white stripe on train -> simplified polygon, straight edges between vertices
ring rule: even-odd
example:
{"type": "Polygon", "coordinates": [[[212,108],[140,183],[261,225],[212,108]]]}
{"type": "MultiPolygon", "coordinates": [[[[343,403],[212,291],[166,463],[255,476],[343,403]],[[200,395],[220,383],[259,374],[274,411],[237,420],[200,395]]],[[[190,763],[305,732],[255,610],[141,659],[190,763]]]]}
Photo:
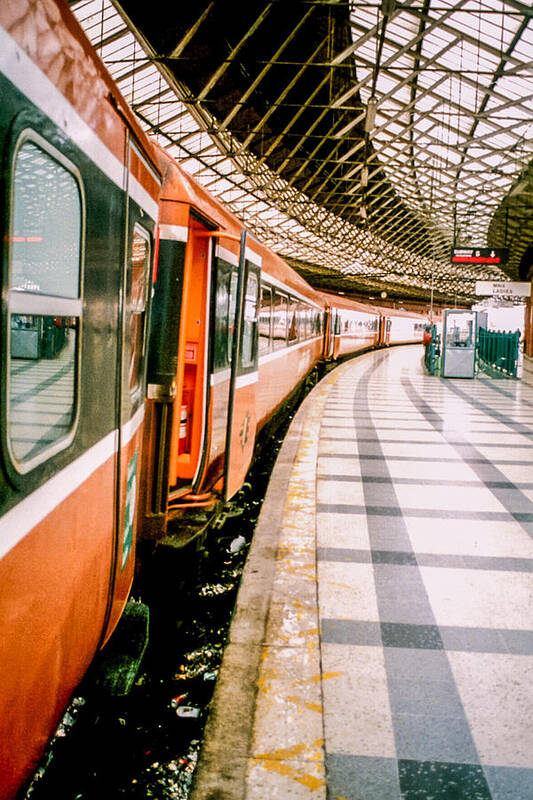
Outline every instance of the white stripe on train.
{"type": "MultiPolygon", "coordinates": [[[[117,452],[118,444],[118,430],[113,430],[79,457],[2,516],[0,520],[0,558],[2,558],[21,541],[58,506],[74,492],[117,452]]],[[[122,448],[129,443],[141,425],[144,417],[144,403],[127,423],[122,426],[122,448]]]]}

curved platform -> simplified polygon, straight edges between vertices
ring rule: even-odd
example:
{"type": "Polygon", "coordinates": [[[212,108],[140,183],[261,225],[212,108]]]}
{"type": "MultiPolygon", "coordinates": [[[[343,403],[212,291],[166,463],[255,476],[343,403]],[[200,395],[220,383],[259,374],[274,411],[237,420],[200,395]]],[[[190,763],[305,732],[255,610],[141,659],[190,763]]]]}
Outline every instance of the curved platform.
{"type": "Polygon", "coordinates": [[[246,566],[227,647],[214,696],[193,791],[192,800],[394,800],[432,797],[438,800],[530,800],[533,795],[532,658],[533,472],[533,385],[519,381],[487,379],[455,380],[428,377],[423,370],[419,346],[369,353],[336,369],[316,387],[297,413],[275,467],[246,566]]]}

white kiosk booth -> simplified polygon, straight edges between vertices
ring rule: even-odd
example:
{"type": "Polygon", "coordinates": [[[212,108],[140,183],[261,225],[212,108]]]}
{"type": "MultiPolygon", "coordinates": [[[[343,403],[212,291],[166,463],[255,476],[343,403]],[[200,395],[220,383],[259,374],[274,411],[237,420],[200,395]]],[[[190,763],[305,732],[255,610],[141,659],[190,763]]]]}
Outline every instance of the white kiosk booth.
{"type": "Polygon", "coordinates": [[[464,309],[446,309],[444,313],[443,330],[443,364],[442,373],[443,377],[473,378],[475,374],[477,333],[477,312],[464,309]]]}

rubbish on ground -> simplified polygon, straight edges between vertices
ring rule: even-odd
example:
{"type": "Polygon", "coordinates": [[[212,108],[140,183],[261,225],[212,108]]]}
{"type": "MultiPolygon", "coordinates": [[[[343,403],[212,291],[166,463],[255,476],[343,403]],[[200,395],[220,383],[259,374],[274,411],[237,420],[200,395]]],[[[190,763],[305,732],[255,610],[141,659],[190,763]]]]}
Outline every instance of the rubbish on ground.
{"type": "Polygon", "coordinates": [[[230,545],[229,550],[231,553],[235,553],[239,552],[246,543],[244,536],[240,535],[233,539],[230,545]]]}
{"type": "Polygon", "coordinates": [[[205,597],[211,597],[211,596],[224,594],[234,588],[234,584],[225,585],[221,584],[206,584],[199,590],[199,595],[205,597]]]}
{"type": "Polygon", "coordinates": [[[60,737],[65,737],[69,729],[74,725],[75,719],[70,713],[66,712],[63,717],[59,726],[56,732],[55,736],[60,737]]]}
{"type": "Polygon", "coordinates": [[[176,708],[182,704],[189,694],[185,693],[172,698],[171,703],[172,708],[176,708]]]}
{"type": "Polygon", "coordinates": [[[186,718],[196,718],[200,716],[200,709],[195,707],[187,706],[181,706],[176,709],[176,714],[181,717],[186,718]]]}

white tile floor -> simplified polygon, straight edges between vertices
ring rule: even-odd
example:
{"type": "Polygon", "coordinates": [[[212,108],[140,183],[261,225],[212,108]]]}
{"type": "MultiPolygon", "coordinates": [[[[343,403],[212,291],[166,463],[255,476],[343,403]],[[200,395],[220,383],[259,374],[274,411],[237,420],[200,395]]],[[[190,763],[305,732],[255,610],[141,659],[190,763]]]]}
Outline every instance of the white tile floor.
{"type": "Polygon", "coordinates": [[[448,380],[430,377],[423,373],[420,348],[400,348],[368,354],[338,369],[316,389],[316,402],[307,421],[289,489],[274,595],[260,675],[253,747],[245,796],[248,800],[275,798],[358,800],[530,800],[533,796],[532,681],[533,647],[533,386],[505,380],[448,380]],[[312,563],[316,546],[317,572],[312,563]]]}

